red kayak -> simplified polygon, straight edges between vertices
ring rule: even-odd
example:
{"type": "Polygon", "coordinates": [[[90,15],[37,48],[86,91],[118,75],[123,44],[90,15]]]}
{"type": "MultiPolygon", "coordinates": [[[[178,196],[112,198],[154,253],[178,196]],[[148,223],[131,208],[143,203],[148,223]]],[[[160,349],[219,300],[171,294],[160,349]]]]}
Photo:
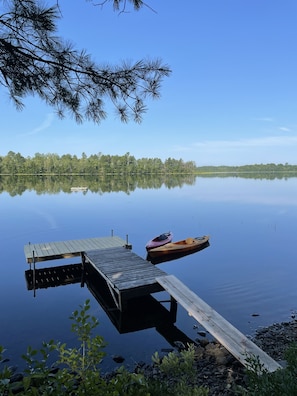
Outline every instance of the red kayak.
{"type": "Polygon", "coordinates": [[[151,240],[146,244],[146,249],[149,250],[157,247],[162,246],[166,244],[171,242],[173,238],[173,233],[171,232],[165,232],[167,233],[163,233],[151,240]]]}

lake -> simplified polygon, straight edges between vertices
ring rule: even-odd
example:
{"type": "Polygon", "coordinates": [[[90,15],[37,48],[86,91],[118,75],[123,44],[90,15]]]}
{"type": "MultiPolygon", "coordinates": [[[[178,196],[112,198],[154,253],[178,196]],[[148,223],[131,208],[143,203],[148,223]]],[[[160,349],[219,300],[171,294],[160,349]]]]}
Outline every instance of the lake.
{"type": "MultiPolygon", "coordinates": [[[[157,188],[136,188],[128,192],[100,192],[89,189],[86,193],[58,191],[54,193],[43,193],[32,188],[16,195],[4,191],[0,194],[1,216],[1,259],[0,298],[1,313],[0,342],[6,349],[5,357],[11,358],[11,363],[22,367],[23,361],[20,357],[28,345],[39,349],[42,341],[59,340],[72,346],[75,341],[69,317],[87,299],[91,299],[91,312],[99,321],[98,334],[102,335],[108,344],[105,349],[108,354],[101,366],[104,372],[116,367],[111,355],[123,355],[127,367],[133,367],[138,360],[150,362],[152,354],[172,347],[162,329],[154,327],[135,329],[122,334],[85,284],[84,288],[78,283],[36,290],[36,295],[26,287],[25,272],[29,267],[25,260],[23,248],[28,242],[35,243],[106,236],[113,234],[125,239],[127,235],[135,253],[146,259],[145,245],[148,240],[162,232],[172,230],[175,241],[191,236],[210,235],[210,246],[200,252],[175,260],[158,264],[162,270],[177,277],[226,319],[246,335],[252,336],[259,327],[270,325],[275,322],[288,321],[297,313],[297,275],[295,246],[297,233],[297,178],[271,180],[234,177],[197,177],[193,183],[168,187],[164,184],[157,188]]],[[[178,305],[176,321],[173,329],[195,340],[202,329],[182,307],[178,305]]],[[[38,263],[37,268],[79,262],[74,259],[55,262],[38,263]]],[[[168,299],[166,292],[154,294],[154,298],[160,301],[168,299]]]]}

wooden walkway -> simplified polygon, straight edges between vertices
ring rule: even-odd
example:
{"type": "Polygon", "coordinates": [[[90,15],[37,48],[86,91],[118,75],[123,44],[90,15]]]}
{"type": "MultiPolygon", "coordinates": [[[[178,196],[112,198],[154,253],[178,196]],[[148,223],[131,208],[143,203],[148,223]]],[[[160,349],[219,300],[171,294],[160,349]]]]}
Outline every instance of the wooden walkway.
{"type": "Polygon", "coordinates": [[[28,263],[32,263],[50,260],[75,257],[76,256],[80,256],[82,252],[89,250],[100,249],[112,248],[116,247],[125,246],[126,242],[122,238],[115,236],[105,237],[95,238],[76,240],[68,240],[64,241],[43,243],[33,244],[30,243],[24,246],[24,251],[26,259],[28,263]]]}
{"type": "Polygon", "coordinates": [[[156,281],[156,277],[166,275],[166,273],[146,260],[145,260],[130,250],[119,246],[118,248],[87,251],[83,254],[83,265],[89,262],[106,282],[111,292],[117,306],[121,311],[129,299],[149,294],[163,290],[163,287],[156,281]]]}
{"type": "Polygon", "coordinates": [[[173,275],[166,275],[168,276],[158,277],[157,280],[162,287],[179,303],[186,309],[190,316],[194,317],[207,331],[211,334],[238,360],[245,366],[249,365],[246,359],[254,355],[259,357],[260,363],[270,372],[272,372],[283,367],[280,365],[244,335],[227,321],[173,275]]]}
{"type": "Polygon", "coordinates": [[[78,256],[82,258],[82,271],[88,266],[92,266],[105,283],[117,307],[121,312],[125,309],[129,299],[149,295],[153,293],[165,290],[170,294],[171,299],[183,306],[189,313],[232,354],[245,366],[249,366],[247,359],[255,355],[266,370],[272,372],[282,367],[208,305],[185,285],[173,275],[169,275],[148,261],[140,257],[129,249],[130,245],[118,236],[105,237],[88,239],[25,245],[24,250],[27,262],[35,264],[32,273],[32,287],[35,291],[36,281],[36,275],[35,262],[78,256]]]}

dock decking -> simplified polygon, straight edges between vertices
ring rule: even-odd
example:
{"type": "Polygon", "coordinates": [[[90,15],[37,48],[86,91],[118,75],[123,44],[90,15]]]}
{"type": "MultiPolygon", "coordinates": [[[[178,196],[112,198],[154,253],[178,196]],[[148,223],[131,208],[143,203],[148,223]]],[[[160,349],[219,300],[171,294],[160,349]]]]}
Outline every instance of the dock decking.
{"type": "Polygon", "coordinates": [[[248,366],[247,357],[257,356],[264,368],[271,372],[281,368],[281,366],[240,332],[173,275],[169,275],[148,261],[142,258],[130,250],[130,245],[118,236],[106,237],[67,241],[25,245],[24,250],[26,259],[29,264],[34,263],[34,268],[32,272],[32,287],[35,291],[36,275],[35,262],[81,256],[82,262],[82,272],[87,265],[91,265],[105,282],[116,305],[120,311],[124,311],[127,301],[135,297],[146,296],[153,293],[166,290],[170,294],[171,298],[181,305],[234,356],[244,365],[248,366]]]}
{"type": "Polygon", "coordinates": [[[88,250],[101,249],[120,247],[124,246],[126,243],[122,238],[115,236],[105,237],[93,238],[77,240],[70,240],[55,242],[32,244],[30,243],[24,246],[24,251],[26,259],[28,263],[39,262],[64,258],[69,258],[82,255],[81,253],[88,250]]]}
{"type": "Polygon", "coordinates": [[[146,260],[129,250],[121,247],[110,249],[106,249],[87,251],[83,253],[83,262],[89,262],[105,280],[111,292],[115,302],[121,311],[126,301],[131,298],[149,294],[163,290],[163,287],[156,281],[156,277],[166,275],[166,273],[146,260]]]}

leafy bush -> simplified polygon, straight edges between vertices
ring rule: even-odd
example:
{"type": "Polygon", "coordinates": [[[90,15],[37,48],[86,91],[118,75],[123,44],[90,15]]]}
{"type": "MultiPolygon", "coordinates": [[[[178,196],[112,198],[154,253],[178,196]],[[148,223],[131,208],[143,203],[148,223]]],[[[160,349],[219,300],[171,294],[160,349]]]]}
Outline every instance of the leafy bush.
{"type": "MultiPolygon", "coordinates": [[[[92,336],[92,332],[99,323],[96,319],[88,314],[90,307],[90,299],[82,306],[71,315],[72,325],[72,330],[76,335],[80,346],[76,348],[69,348],[63,343],[56,343],[52,340],[48,342],[42,342],[42,348],[38,351],[28,346],[26,353],[22,356],[26,363],[25,375],[17,382],[11,383],[12,371],[6,365],[0,372],[0,396],[10,396],[16,394],[20,396],[59,396],[67,394],[73,396],[161,396],[208,396],[208,391],[204,388],[195,386],[191,383],[195,375],[194,364],[194,351],[193,346],[179,354],[171,353],[160,360],[157,352],[153,357],[153,361],[164,375],[161,380],[157,378],[147,378],[144,373],[130,373],[123,367],[119,368],[109,381],[100,375],[100,363],[105,355],[104,348],[106,344],[101,336],[92,336]],[[50,364],[54,356],[55,364],[50,364]]],[[[5,351],[0,345],[0,360],[5,351]]]]}
{"type": "MultiPolygon", "coordinates": [[[[52,340],[48,342],[43,342],[41,347],[38,351],[28,346],[26,353],[22,356],[26,363],[26,368],[23,376],[16,382],[11,381],[13,373],[11,368],[6,365],[2,355],[6,352],[0,345],[0,361],[2,365],[0,372],[0,396],[7,396],[60,396],[66,394],[72,396],[208,396],[208,389],[195,385],[195,379],[198,374],[195,369],[195,351],[193,345],[189,345],[187,349],[180,352],[172,352],[161,358],[157,352],[151,357],[158,375],[146,376],[146,372],[131,373],[122,366],[108,379],[101,376],[100,369],[100,363],[105,355],[104,348],[106,344],[101,336],[92,336],[93,331],[98,325],[97,319],[89,315],[90,305],[90,300],[86,300],[79,310],[74,311],[70,318],[72,322],[71,330],[76,334],[79,346],[75,348],[69,348],[63,343],[56,343],[52,340]]],[[[236,394],[246,396],[286,396],[297,395],[297,344],[293,344],[287,351],[285,356],[287,363],[286,367],[273,373],[269,373],[255,356],[248,357],[249,366],[247,370],[248,384],[246,388],[238,387],[236,394]]]]}
{"type": "Polygon", "coordinates": [[[195,350],[193,344],[189,344],[188,349],[182,350],[179,353],[175,352],[170,352],[161,359],[156,351],[152,358],[152,359],[159,369],[164,375],[162,379],[164,384],[164,382],[174,389],[176,395],[191,396],[191,395],[202,396],[207,396],[208,392],[207,388],[195,386],[195,380],[197,373],[194,368],[195,358],[195,350]]]}
{"type": "Polygon", "coordinates": [[[287,366],[272,373],[270,373],[262,366],[257,358],[253,357],[249,358],[249,367],[247,371],[248,379],[248,384],[247,389],[241,389],[240,394],[252,396],[290,396],[297,395],[297,344],[292,344],[285,353],[285,358],[287,362],[287,366]]]}

